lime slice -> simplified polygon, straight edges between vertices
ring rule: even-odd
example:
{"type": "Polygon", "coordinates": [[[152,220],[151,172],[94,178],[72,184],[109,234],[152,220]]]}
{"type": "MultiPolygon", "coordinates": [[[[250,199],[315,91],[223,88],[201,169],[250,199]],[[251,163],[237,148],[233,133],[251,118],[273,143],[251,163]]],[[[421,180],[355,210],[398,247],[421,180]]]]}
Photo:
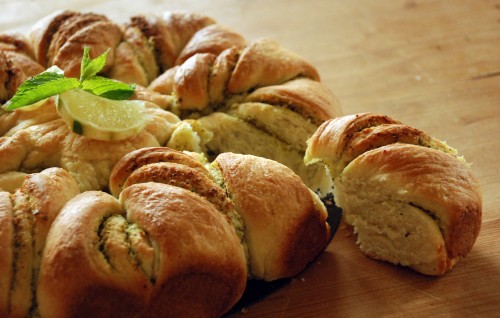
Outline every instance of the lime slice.
{"type": "Polygon", "coordinates": [[[81,89],[71,89],[58,95],[57,104],[57,111],[73,132],[89,138],[104,140],[121,140],[138,134],[145,126],[150,118],[145,112],[145,102],[136,100],[110,100],[87,92],[81,89]]]}

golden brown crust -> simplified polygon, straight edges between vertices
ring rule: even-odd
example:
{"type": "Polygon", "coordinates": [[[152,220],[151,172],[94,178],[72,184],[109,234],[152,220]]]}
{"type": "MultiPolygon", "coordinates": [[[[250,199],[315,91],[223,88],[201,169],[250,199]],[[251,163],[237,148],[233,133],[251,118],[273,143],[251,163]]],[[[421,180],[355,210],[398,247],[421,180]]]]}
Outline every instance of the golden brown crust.
{"type": "Polygon", "coordinates": [[[122,39],[122,32],[120,27],[116,24],[109,21],[97,21],[77,31],[71,35],[57,51],[53,59],[52,64],[56,65],[65,71],[65,76],[70,77],[79,77],[81,61],[83,54],[84,46],[88,45],[90,49],[89,54],[93,59],[110,48],[110,52],[107,56],[106,65],[102,72],[106,73],[114,66],[114,51],[122,39]]]}
{"type": "Polygon", "coordinates": [[[100,192],[87,192],[78,196],[65,206],[48,237],[44,261],[42,265],[38,294],[40,302],[40,313],[54,317],[81,316],[91,315],[98,317],[117,314],[121,317],[187,315],[217,317],[230,309],[242,294],[246,283],[246,270],[243,252],[235,233],[219,212],[199,196],[184,189],[156,183],[135,184],[124,190],[119,201],[110,195],[100,192]],[[143,249],[126,241],[123,232],[137,226],[136,232],[148,233],[142,240],[143,249]],[[141,261],[147,251],[155,253],[153,271],[149,274],[141,269],[141,261]],[[202,285],[209,289],[210,293],[206,292],[202,285]],[[133,257],[128,256],[131,248],[133,257]]]}
{"type": "Polygon", "coordinates": [[[131,25],[138,28],[143,32],[150,42],[154,44],[157,63],[162,73],[173,66],[177,57],[187,43],[196,32],[206,26],[215,23],[211,18],[201,15],[178,11],[176,12],[168,12],[161,16],[152,14],[135,16],[131,18],[131,25]]]}
{"type": "MultiPolygon", "coordinates": [[[[279,46],[276,42],[264,38],[251,43],[241,50],[237,45],[220,52],[217,45],[214,50],[218,55],[210,53],[198,53],[193,55],[176,69],[169,70],[159,77],[148,87],[152,90],[174,95],[177,99],[179,109],[191,111],[203,111],[211,106],[215,106],[232,96],[246,93],[253,89],[273,85],[278,85],[300,77],[305,77],[315,81],[319,81],[319,75],[312,65],[303,59],[279,46]]],[[[307,110],[301,107],[307,104],[296,94],[292,97],[302,112],[312,116],[323,118],[329,117],[330,113],[334,113],[338,103],[325,88],[315,87],[315,91],[323,95],[316,100],[315,109],[307,110]]],[[[295,85],[299,87],[306,84],[290,84],[291,87],[281,90],[291,95],[295,85]]],[[[305,100],[312,100],[312,93],[304,97],[305,100]]],[[[309,89],[305,88],[300,91],[306,95],[309,89]]],[[[318,122],[323,120],[317,118],[318,122]]]]}
{"type": "Polygon", "coordinates": [[[211,66],[217,56],[207,53],[201,53],[193,56],[189,59],[176,70],[174,78],[174,89],[173,93],[177,98],[183,110],[191,110],[200,111],[206,108],[210,103],[208,92],[209,90],[208,86],[209,84],[208,79],[210,75],[211,66]]]}
{"type": "MultiPolygon", "coordinates": [[[[113,214],[124,214],[118,201],[112,197],[104,193],[88,191],[76,197],[66,205],[55,222],[47,238],[46,247],[40,270],[40,276],[37,291],[37,296],[41,316],[62,317],[93,315],[102,317],[115,313],[121,316],[137,314],[145,304],[151,287],[147,278],[138,270],[123,266],[114,269],[108,262],[104,249],[106,241],[102,242],[104,234],[100,230],[103,219],[113,214]],[[115,296],[122,300],[115,299],[109,295],[115,296]]],[[[107,247],[120,256],[120,245],[107,247]]],[[[116,244],[121,242],[110,242],[116,244]]]]}
{"type": "Polygon", "coordinates": [[[154,50],[152,46],[148,41],[146,37],[137,27],[127,26],[124,32],[123,40],[118,46],[115,53],[115,64],[109,74],[111,78],[129,83],[134,83],[142,86],[146,86],[158,76],[159,70],[154,54],[154,50]]]}
{"type": "Polygon", "coordinates": [[[20,190],[28,196],[31,204],[31,210],[35,212],[34,225],[34,246],[36,251],[35,256],[37,265],[41,257],[43,248],[45,244],[45,239],[52,223],[64,205],[72,198],[80,193],[78,185],[66,170],[59,168],[48,168],[39,173],[31,174],[27,176],[20,190]]]}
{"type": "Polygon", "coordinates": [[[233,94],[243,93],[259,87],[280,84],[292,79],[299,77],[306,77],[319,81],[319,75],[314,67],[309,63],[300,57],[282,47],[272,40],[266,39],[260,39],[253,42],[243,50],[234,70],[228,85],[228,91],[233,94]]]}
{"type": "Polygon", "coordinates": [[[208,176],[208,172],[201,163],[189,155],[179,151],[164,147],[149,147],[133,151],[127,154],[114,166],[110,176],[109,185],[110,192],[117,198],[124,188],[125,184],[132,173],[143,166],[155,163],[165,162],[174,163],[178,163],[194,169],[200,173],[208,176]]]}
{"type": "Polygon", "coordinates": [[[355,158],[365,152],[382,146],[394,143],[400,143],[413,144],[436,149],[457,156],[457,151],[449,146],[445,143],[430,136],[426,133],[416,128],[403,124],[396,120],[388,116],[371,113],[363,113],[359,114],[349,115],[329,120],[321,125],[308,141],[308,147],[305,157],[305,162],[314,162],[320,160],[329,165],[333,179],[355,158]]]}
{"type": "Polygon", "coordinates": [[[49,65],[58,65],[56,59],[58,52],[70,39],[75,33],[97,22],[101,21],[105,21],[108,19],[104,16],[99,14],[89,13],[79,13],[70,16],[63,21],[61,23],[51,38],[49,47],[47,52],[47,56],[49,65]]]}
{"type": "Polygon", "coordinates": [[[233,47],[226,50],[222,52],[218,55],[213,64],[212,69],[211,75],[209,79],[209,90],[208,94],[211,102],[214,105],[221,105],[224,101],[225,98],[229,95],[226,89],[232,73],[238,61],[240,54],[241,50],[237,47],[233,47]]]}
{"type": "Polygon", "coordinates": [[[160,75],[151,82],[148,87],[148,91],[153,91],[151,92],[159,93],[165,95],[172,95],[174,91],[175,83],[175,74],[180,66],[177,65],[169,69],[160,75]]]}
{"type": "Polygon", "coordinates": [[[135,89],[134,94],[131,99],[148,101],[156,105],[162,109],[166,110],[171,111],[174,106],[175,102],[174,98],[172,96],[160,94],[160,93],[150,90],[138,85],[135,89]]]}
{"type": "Polygon", "coordinates": [[[42,65],[48,67],[52,65],[56,65],[65,71],[65,75],[69,77],[79,77],[80,71],[80,64],[84,47],[86,46],[90,47],[90,54],[92,58],[103,53],[108,49],[112,51],[108,54],[106,66],[103,72],[106,73],[113,67],[115,50],[122,38],[122,32],[121,27],[110,21],[103,15],[91,13],[82,13],[70,11],[58,11],[53,14],[46,17],[33,26],[31,33],[31,38],[34,48],[37,61],[42,65]]]}
{"type": "Polygon", "coordinates": [[[192,56],[198,53],[210,53],[216,55],[218,55],[226,49],[234,47],[240,49],[246,46],[247,43],[244,37],[232,30],[219,24],[212,24],[196,32],[177,57],[175,64],[179,65],[183,63],[192,56]]]}
{"type": "Polygon", "coordinates": [[[0,125],[1,129],[0,132],[4,137],[13,136],[17,132],[31,126],[36,125],[58,119],[59,117],[54,106],[55,106],[55,97],[50,97],[37,108],[29,111],[17,110],[0,114],[0,125]]]}
{"type": "Polygon", "coordinates": [[[25,179],[27,175],[26,173],[15,171],[11,171],[4,173],[0,174],[0,191],[5,191],[10,193],[14,193],[18,188],[20,188],[25,179]]]}
{"type": "Polygon", "coordinates": [[[326,209],[317,207],[310,191],[292,171],[277,162],[254,156],[225,153],[219,155],[213,163],[220,169],[225,181],[225,185],[235,204],[237,211],[241,216],[245,224],[245,235],[249,253],[249,265],[251,273],[254,277],[266,280],[272,280],[296,275],[324,249],[328,241],[329,235],[329,227],[326,221],[326,209]]]}
{"type": "Polygon", "coordinates": [[[359,113],[361,114],[348,115],[332,119],[324,122],[308,140],[308,148],[305,155],[305,161],[312,163],[321,160],[329,166],[333,179],[342,171],[346,164],[341,160],[343,153],[350,141],[356,133],[370,127],[385,124],[398,124],[401,123],[387,116],[369,113],[359,113]]]}
{"type": "Polygon", "coordinates": [[[155,296],[149,313],[155,313],[160,307],[175,314],[187,311],[188,316],[206,315],[214,317],[219,316],[231,308],[241,296],[245,287],[247,274],[244,254],[235,231],[222,215],[203,199],[197,195],[184,189],[156,183],[134,185],[124,190],[121,200],[128,211],[129,218],[142,226],[158,244],[159,248],[163,254],[158,265],[157,285],[161,288],[155,296]],[[155,198],[152,209],[158,213],[142,213],[144,196],[155,198]],[[201,283],[210,283],[209,293],[198,287],[202,284],[194,284],[199,278],[201,283]],[[179,286],[179,290],[171,290],[175,286],[179,286]],[[175,262],[168,262],[172,259],[178,260],[175,262]],[[191,247],[186,249],[186,244],[191,247]]]}
{"type": "Polygon", "coordinates": [[[50,167],[61,167],[67,170],[79,183],[81,190],[100,189],[107,189],[109,181],[109,175],[114,164],[126,154],[138,148],[160,146],[168,139],[179,119],[174,115],[161,109],[155,105],[147,104],[146,111],[152,119],[140,133],[127,139],[112,141],[105,141],[88,138],[72,132],[61,118],[57,118],[54,102],[51,98],[47,103],[40,107],[40,113],[55,114],[55,118],[50,116],[46,117],[34,118],[31,123],[20,115],[16,126],[16,118],[12,119],[14,127],[9,130],[9,135],[0,138],[0,173],[11,171],[25,171],[30,172],[50,167]]]}
{"type": "Polygon", "coordinates": [[[336,96],[326,87],[319,82],[306,78],[299,78],[301,79],[292,80],[280,85],[269,86],[260,88],[249,94],[244,100],[248,102],[260,102],[273,105],[286,107],[300,114],[304,117],[310,119],[314,124],[319,125],[325,121],[338,116],[342,114],[340,103],[336,96]]]}
{"type": "MultiPolygon", "coordinates": [[[[40,73],[44,71],[44,68],[29,57],[27,55],[14,52],[5,52],[5,55],[9,61],[11,68],[13,67],[18,68],[23,76],[19,81],[22,83],[23,81],[40,73]]],[[[17,72],[12,70],[11,72],[17,72]]],[[[15,88],[17,89],[19,85],[15,88]]]]}
{"type": "Polygon", "coordinates": [[[148,76],[139,61],[135,54],[134,50],[129,43],[125,42],[121,42],[117,47],[115,51],[115,67],[112,68],[110,72],[110,77],[119,81],[131,84],[137,84],[142,86],[146,86],[149,82],[148,76]]]}
{"type": "Polygon", "coordinates": [[[21,53],[25,55],[31,59],[34,59],[34,53],[32,47],[28,41],[24,34],[18,33],[5,33],[0,35],[0,51],[9,51],[14,52],[21,53]]]}
{"type": "Polygon", "coordinates": [[[10,99],[14,95],[16,90],[22,83],[26,78],[26,77],[19,68],[15,67],[7,56],[6,52],[0,51],[0,103],[4,103],[10,99]]]}
{"type": "Polygon", "coordinates": [[[4,103],[14,95],[18,87],[27,79],[43,71],[45,69],[32,58],[34,54],[31,46],[23,35],[16,33],[6,33],[0,35],[0,103],[4,103]]]}
{"type": "Polygon", "coordinates": [[[192,168],[183,164],[168,162],[160,162],[156,163],[152,163],[139,167],[131,173],[124,183],[123,188],[126,188],[134,184],[152,182],[161,183],[183,188],[198,194],[206,199],[216,207],[216,209],[226,215],[234,209],[233,203],[229,199],[221,188],[215,184],[215,182],[205,174],[201,173],[199,169],[192,168]]]}
{"type": "Polygon", "coordinates": [[[33,280],[34,258],[33,233],[33,214],[31,210],[28,196],[20,191],[16,191],[11,197],[13,209],[14,240],[15,244],[13,248],[14,257],[12,265],[13,269],[11,283],[9,290],[9,307],[8,305],[9,314],[14,317],[24,317],[28,315],[32,303],[33,297],[31,288],[33,280]]]}
{"type": "Polygon", "coordinates": [[[51,44],[52,38],[57,31],[61,24],[67,19],[79,13],[67,10],[59,10],[61,11],[56,11],[40,20],[32,27],[30,34],[30,39],[34,49],[35,57],[39,64],[43,65],[44,67],[48,67],[48,51],[51,44]]]}

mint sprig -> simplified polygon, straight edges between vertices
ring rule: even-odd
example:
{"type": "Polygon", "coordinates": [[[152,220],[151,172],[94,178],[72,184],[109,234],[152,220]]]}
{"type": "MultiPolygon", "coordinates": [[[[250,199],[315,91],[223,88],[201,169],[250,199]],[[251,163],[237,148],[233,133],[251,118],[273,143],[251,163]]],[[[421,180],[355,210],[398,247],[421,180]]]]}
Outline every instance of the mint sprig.
{"type": "Polygon", "coordinates": [[[83,57],[81,62],[80,83],[96,75],[99,71],[103,69],[105,65],[107,56],[110,50],[110,49],[106,50],[103,54],[92,60],[89,53],[91,49],[88,47],[84,47],[83,57]]]}
{"type": "Polygon", "coordinates": [[[109,50],[94,59],[90,59],[90,48],[85,46],[81,66],[81,74],[79,79],[65,77],[63,71],[55,65],[45,71],[22,83],[19,87],[15,95],[3,106],[5,110],[11,111],[21,107],[28,106],[46,98],[60,94],[68,90],[76,88],[80,88],[96,95],[106,98],[116,100],[124,100],[130,98],[134,93],[135,85],[132,85],[96,75],[104,68],[109,50]]]}

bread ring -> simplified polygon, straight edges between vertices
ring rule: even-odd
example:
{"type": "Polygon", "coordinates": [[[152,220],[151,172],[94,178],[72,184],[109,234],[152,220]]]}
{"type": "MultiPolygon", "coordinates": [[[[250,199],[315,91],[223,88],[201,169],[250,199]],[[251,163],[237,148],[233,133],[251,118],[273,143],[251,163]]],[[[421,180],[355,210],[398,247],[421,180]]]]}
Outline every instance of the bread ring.
{"type": "MultiPolygon", "coordinates": [[[[0,225],[6,228],[0,237],[16,235],[24,242],[36,242],[22,250],[19,259],[28,264],[27,271],[17,271],[21,288],[14,293],[21,305],[0,304],[5,315],[38,315],[42,317],[107,316],[111,314],[123,316],[220,316],[229,310],[241,296],[248,278],[269,281],[298,275],[326,246],[330,237],[326,209],[315,192],[330,189],[329,179],[323,164],[307,168],[302,162],[307,139],[322,122],[340,114],[338,99],[319,80],[319,73],[309,62],[268,39],[248,41],[236,32],[203,15],[181,12],[131,17],[130,23],[119,25],[100,14],[59,11],[37,23],[30,34],[34,53],[28,53],[30,46],[13,45],[0,46],[0,55],[14,47],[36,65],[48,67],[56,63],[69,76],[78,77],[83,47],[88,44],[92,58],[110,48],[106,67],[100,75],[139,84],[133,98],[145,100],[151,121],[135,136],[117,141],[99,141],[71,132],[56,111],[53,97],[35,110],[0,112],[0,172],[6,181],[50,167],[64,167],[76,190],[84,192],[71,199],[41,236],[32,237],[29,230],[33,218],[13,188],[15,201],[0,201],[0,225]],[[19,211],[20,226],[13,227],[12,209],[19,211]],[[280,204],[270,193],[278,193],[288,204],[280,204]],[[33,262],[32,254],[42,247],[44,252],[33,262]],[[254,207],[249,201],[258,198],[254,207]]],[[[13,259],[9,251],[3,251],[7,260],[13,259]]],[[[2,192],[1,199],[11,196],[2,192]]],[[[14,93],[10,87],[7,99],[14,93]]]]}

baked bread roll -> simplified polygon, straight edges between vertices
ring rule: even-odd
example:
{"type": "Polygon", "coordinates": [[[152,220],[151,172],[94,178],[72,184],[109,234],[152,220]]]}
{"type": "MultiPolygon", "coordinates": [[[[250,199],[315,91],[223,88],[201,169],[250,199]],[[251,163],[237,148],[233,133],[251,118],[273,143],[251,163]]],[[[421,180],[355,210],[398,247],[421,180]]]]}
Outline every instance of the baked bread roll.
{"type": "Polygon", "coordinates": [[[419,130],[405,125],[387,116],[366,113],[341,117],[325,122],[310,139],[305,160],[309,162],[320,160],[328,165],[334,180],[334,197],[336,205],[343,209],[346,222],[354,228],[361,250],[368,256],[409,267],[421,273],[429,275],[441,275],[449,270],[470,251],[480,231],[482,212],[482,200],[478,182],[474,177],[468,164],[451,147],[419,130]]]}
{"type": "Polygon", "coordinates": [[[105,73],[113,67],[114,63],[115,49],[122,39],[122,32],[121,27],[108,19],[103,15],[91,13],[82,13],[65,10],[63,11],[57,11],[37,22],[33,27],[30,33],[30,37],[32,41],[36,57],[38,62],[45,67],[56,65],[64,71],[66,76],[71,77],[79,77],[81,61],[83,54],[83,49],[86,44],[93,44],[90,46],[90,56],[95,57],[110,49],[111,53],[107,55],[106,68],[102,71],[105,73]]]}
{"type": "Polygon", "coordinates": [[[37,300],[35,292],[39,276],[39,270],[45,246],[45,240],[54,220],[67,201],[79,193],[78,185],[65,170],[58,168],[51,168],[38,173],[27,175],[20,188],[11,194],[7,192],[0,192],[0,240],[2,244],[0,251],[0,317],[28,317],[37,313],[37,300]]]}
{"type": "Polygon", "coordinates": [[[41,317],[107,317],[111,316],[128,317],[177,317],[181,316],[200,317],[218,317],[230,309],[242,294],[246,283],[246,267],[244,254],[234,230],[214,207],[199,196],[182,188],[156,183],[145,183],[130,186],[122,192],[119,200],[106,193],[89,191],[77,196],[66,205],[53,225],[47,240],[46,249],[41,266],[37,293],[41,317]]]}
{"type": "Polygon", "coordinates": [[[34,54],[31,46],[27,39],[21,34],[15,33],[0,34],[0,103],[3,104],[13,96],[20,85],[27,79],[42,72],[45,69],[34,60],[34,54]]]}
{"type": "Polygon", "coordinates": [[[248,252],[249,274],[251,278],[269,281],[294,276],[304,269],[326,246],[329,240],[329,227],[326,222],[327,212],[317,195],[307,188],[296,174],[285,166],[277,162],[256,156],[227,153],[219,155],[213,163],[202,165],[203,161],[198,155],[185,153],[167,148],[145,148],[132,152],[124,157],[113,169],[110,179],[110,189],[115,196],[119,196],[122,190],[137,183],[158,182],[188,189],[200,195],[217,208],[238,233],[243,249],[248,252]],[[292,238],[289,233],[294,233],[292,238]]]}
{"type": "Polygon", "coordinates": [[[285,166],[273,161],[250,155],[242,155],[230,153],[223,153],[218,156],[212,165],[216,170],[223,185],[235,204],[236,210],[241,217],[245,226],[245,238],[248,248],[249,266],[253,277],[270,281],[281,278],[295,276],[307,266],[326,246],[330,237],[329,226],[326,222],[327,212],[319,197],[305,186],[297,175],[285,166]]]}

